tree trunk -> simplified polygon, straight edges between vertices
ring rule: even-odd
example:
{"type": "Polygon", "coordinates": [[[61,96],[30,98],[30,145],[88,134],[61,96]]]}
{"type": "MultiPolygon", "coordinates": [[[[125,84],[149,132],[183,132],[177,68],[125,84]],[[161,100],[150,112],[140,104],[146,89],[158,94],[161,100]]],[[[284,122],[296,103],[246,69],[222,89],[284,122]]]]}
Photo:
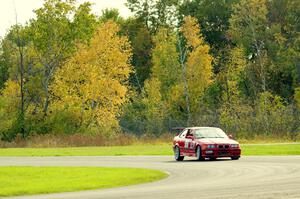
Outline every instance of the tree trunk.
{"type": "Polygon", "coordinates": [[[24,56],[23,49],[22,45],[23,45],[19,36],[19,32],[17,32],[18,36],[18,49],[20,58],[19,62],[20,72],[20,95],[21,97],[20,102],[21,104],[19,116],[20,130],[20,132],[23,138],[25,138],[25,107],[24,109],[25,105],[24,99],[25,101],[24,94],[24,56]]]}
{"type": "Polygon", "coordinates": [[[186,55],[187,51],[182,49],[183,48],[182,45],[180,38],[178,40],[179,44],[180,58],[180,62],[182,70],[182,78],[184,85],[184,92],[186,105],[187,115],[187,126],[190,126],[191,115],[190,112],[190,104],[188,88],[187,76],[185,60],[186,60],[186,55]]]}

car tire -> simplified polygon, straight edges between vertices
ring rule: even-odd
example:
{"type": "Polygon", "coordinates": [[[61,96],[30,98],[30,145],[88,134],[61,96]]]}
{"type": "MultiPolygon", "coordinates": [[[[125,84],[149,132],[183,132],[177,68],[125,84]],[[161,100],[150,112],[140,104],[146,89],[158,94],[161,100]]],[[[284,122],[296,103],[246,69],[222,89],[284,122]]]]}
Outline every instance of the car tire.
{"type": "Polygon", "coordinates": [[[180,156],[180,150],[178,146],[175,146],[174,151],[174,157],[176,161],[182,161],[184,158],[184,156],[180,156]]]}
{"type": "Polygon", "coordinates": [[[198,161],[204,160],[204,158],[202,156],[201,147],[199,146],[197,146],[196,151],[196,157],[198,161]]]}
{"type": "Polygon", "coordinates": [[[241,157],[237,156],[233,156],[235,157],[231,157],[231,160],[237,160],[241,157]]]}

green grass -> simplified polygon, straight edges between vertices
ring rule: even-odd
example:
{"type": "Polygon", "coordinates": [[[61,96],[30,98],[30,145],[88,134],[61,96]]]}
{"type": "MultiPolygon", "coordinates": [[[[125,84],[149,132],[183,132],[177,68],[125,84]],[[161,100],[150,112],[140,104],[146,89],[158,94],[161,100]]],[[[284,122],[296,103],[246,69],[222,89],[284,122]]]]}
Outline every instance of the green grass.
{"type": "Polygon", "coordinates": [[[294,144],[290,144],[246,144],[241,146],[242,148],[242,155],[300,155],[300,143],[294,144]]]}
{"type": "Polygon", "coordinates": [[[153,181],[161,179],[167,176],[165,173],[159,171],[147,169],[123,168],[112,168],[90,167],[0,167],[0,196],[8,196],[25,195],[47,193],[62,192],[106,188],[129,185],[153,181]]]}
{"type": "MultiPolygon", "coordinates": [[[[133,155],[172,155],[173,153],[171,144],[149,145],[145,145],[116,146],[108,147],[81,147],[59,148],[4,148],[0,149],[0,156],[110,156],[133,155]]],[[[242,151],[242,155],[300,155],[300,143],[294,144],[272,144],[268,145],[258,144],[245,144],[241,145],[242,151]]]]}
{"type": "Polygon", "coordinates": [[[133,155],[168,155],[172,154],[172,146],[167,144],[162,144],[160,145],[135,145],[123,146],[101,147],[79,147],[57,148],[4,148],[0,149],[0,156],[110,156],[133,155]]]}

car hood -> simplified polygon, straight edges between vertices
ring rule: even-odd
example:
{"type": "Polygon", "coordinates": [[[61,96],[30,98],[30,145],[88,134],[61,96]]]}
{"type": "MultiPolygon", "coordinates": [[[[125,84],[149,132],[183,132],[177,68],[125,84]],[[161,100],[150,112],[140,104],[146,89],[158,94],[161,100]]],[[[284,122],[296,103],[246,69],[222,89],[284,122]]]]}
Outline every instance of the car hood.
{"type": "Polygon", "coordinates": [[[207,144],[240,144],[236,141],[231,139],[221,138],[200,138],[202,139],[197,139],[197,141],[207,144]]]}

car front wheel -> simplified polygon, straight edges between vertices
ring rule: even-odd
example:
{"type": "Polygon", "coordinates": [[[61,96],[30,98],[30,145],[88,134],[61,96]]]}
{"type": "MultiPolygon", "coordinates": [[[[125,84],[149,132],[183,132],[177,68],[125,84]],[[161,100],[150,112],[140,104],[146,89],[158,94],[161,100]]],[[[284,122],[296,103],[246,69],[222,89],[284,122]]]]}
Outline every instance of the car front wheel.
{"type": "Polygon", "coordinates": [[[237,156],[235,157],[231,157],[232,160],[237,160],[241,157],[237,156]]]}
{"type": "Polygon", "coordinates": [[[180,150],[178,146],[175,146],[174,152],[174,156],[176,161],[182,161],[184,158],[184,156],[180,156],[180,150]]]}
{"type": "Polygon", "coordinates": [[[201,148],[200,146],[197,146],[196,151],[196,156],[197,160],[200,160],[198,161],[203,160],[205,159],[202,157],[201,148]]]}

